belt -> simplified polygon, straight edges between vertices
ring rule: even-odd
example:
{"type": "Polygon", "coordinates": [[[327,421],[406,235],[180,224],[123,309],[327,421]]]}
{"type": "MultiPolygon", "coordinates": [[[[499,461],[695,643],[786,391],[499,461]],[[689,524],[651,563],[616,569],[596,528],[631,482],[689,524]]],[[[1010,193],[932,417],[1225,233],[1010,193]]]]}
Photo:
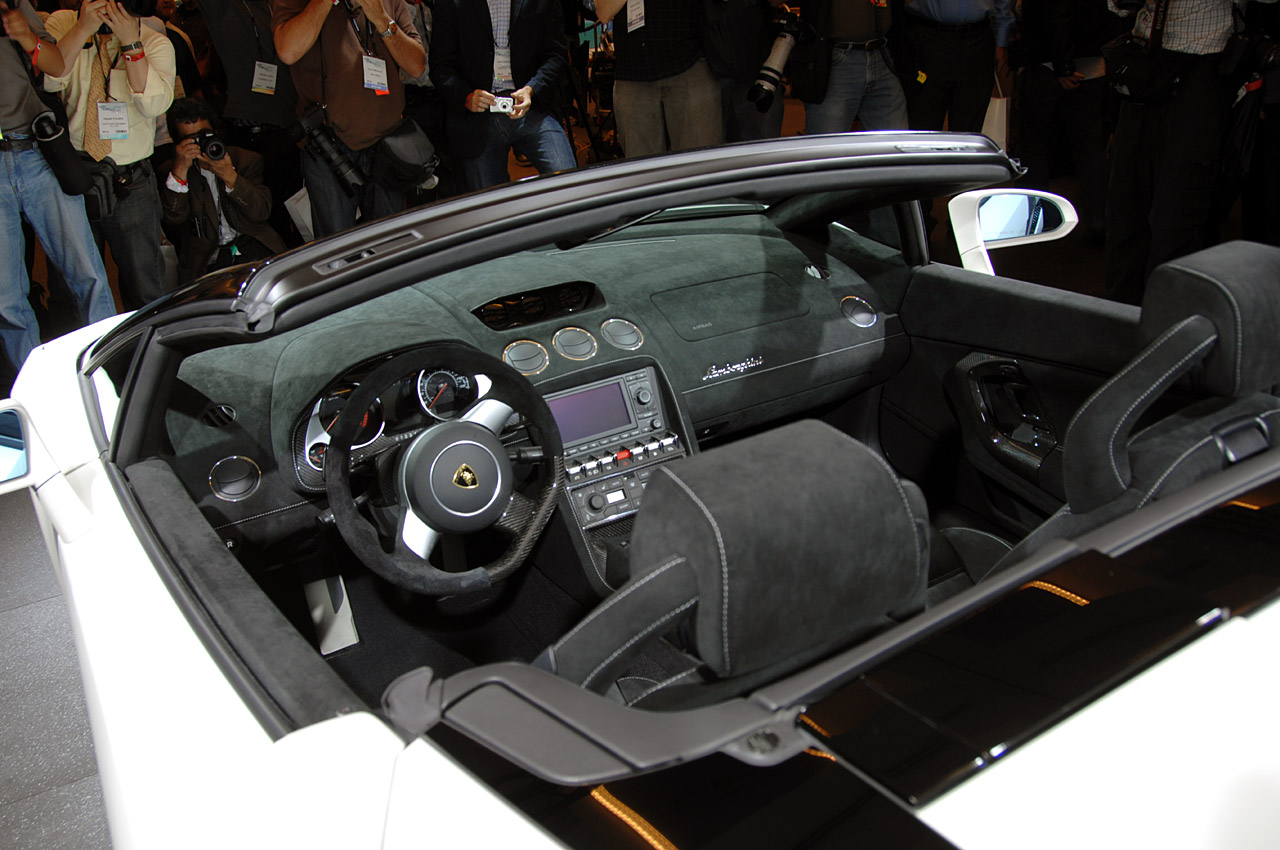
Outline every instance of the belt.
{"type": "Polygon", "coordinates": [[[985,20],[967,23],[944,23],[917,14],[907,14],[907,19],[913,23],[929,28],[945,32],[958,33],[970,33],[990,29],[990,24],[985,20]]]}
{"type": "Polygon", "coordinates": [[[229,123],[238,130],[249,135],[261,135],[285,130],[285,127],[237,119],[230,119],[229,123]]]}
{"type": "Polygon", "coordinates": [[[28,150],[35,148],[38,140],[31,138],[5,138],[0,140],[0,151],[7,152],[12,152],[28,150]]]}
{"type": "Polygon", "coordinates": [[[879,38],[863,42],[839,41],[833,43],[834,47],[840,49],[871,50],[877,49],[887,44],[887,39],[883,38],[879,38]]]}

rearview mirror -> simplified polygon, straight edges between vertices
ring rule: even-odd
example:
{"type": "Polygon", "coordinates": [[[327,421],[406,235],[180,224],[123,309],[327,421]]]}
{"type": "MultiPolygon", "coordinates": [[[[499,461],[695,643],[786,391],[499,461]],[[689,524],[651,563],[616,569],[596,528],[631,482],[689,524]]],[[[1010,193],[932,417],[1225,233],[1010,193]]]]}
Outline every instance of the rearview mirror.
{"type": "Polygon", "coordinates": [[[1079,220],[1074,207],[1065,198],[1045,192],[1014,189],[988,189],[964,193],[951,199],[948,208],[963,268],[994,274],[986,249],[1016,246],[1058,239],[1070,234],[1079,220]]]}
{"type": "Polygon", "coordinates": [[[17,413],[12,410],[0,411],[0,483],[17,479],[26,475],[28,468],[26,445],[23,436],[21,421],[17,413]]]}

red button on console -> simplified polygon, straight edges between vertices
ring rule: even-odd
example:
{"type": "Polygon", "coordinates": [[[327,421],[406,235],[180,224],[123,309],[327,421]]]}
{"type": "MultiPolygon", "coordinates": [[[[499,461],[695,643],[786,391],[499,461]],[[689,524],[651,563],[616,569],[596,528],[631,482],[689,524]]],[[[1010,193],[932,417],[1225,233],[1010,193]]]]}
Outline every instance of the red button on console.
{"type": "Polygon", "coordinates": [[[615,458],[618,461],[626,460],[632,457],[630,450],[624,449],[616,453],[615,458]]]}

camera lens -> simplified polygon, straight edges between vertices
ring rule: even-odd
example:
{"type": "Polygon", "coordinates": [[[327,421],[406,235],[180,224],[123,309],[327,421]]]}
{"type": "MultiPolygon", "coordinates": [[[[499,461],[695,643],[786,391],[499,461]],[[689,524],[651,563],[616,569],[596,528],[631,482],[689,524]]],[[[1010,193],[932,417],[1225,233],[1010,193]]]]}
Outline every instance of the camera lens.
{"type": "Polygon", "coordinates": [[[38,140],[42,142],[52,141],[62,134],[63,129],[57,122],[53,111],[47,111],[36,116],[32,122],[33,133],[38,140]]]}
{"type": "Polygon", "coordinates": [[[199,143],[202,153],[209,159],[215,161],[223,159],[226,155],[226,146],[214,133],[207,133],[199,138],[199,143]]]}

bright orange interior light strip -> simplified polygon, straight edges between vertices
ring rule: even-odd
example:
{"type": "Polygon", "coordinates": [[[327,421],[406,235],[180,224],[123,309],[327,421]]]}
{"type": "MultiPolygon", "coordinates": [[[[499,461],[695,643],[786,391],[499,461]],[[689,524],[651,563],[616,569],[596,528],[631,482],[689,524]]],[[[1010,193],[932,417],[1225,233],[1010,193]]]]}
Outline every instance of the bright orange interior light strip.
{"type": "Polygon", "coordinates": [[[813,747],[804,749],[804,753],[814,756],[826,759],[834,762],[836,760],[835,756],[825,751],[813,747]]]}
{"type": "Polygon", "coordinates": [[[823,737],[830,738],[831,734],[808,716],[807,714],[800,714],[799,719],[817,732],[823,737]]]}
{"type": "Polygon", "coordinates": [[[1260,510],[1264,506],[1240,500],[1233,500],[1226,503],[1228,505],[1242,507],[1251,510],[1260,510]]]}
{"type": "Polygon", "coordinates": [[[1069,601],[1080,606],[1084,606],[1090,604],[1090,600],[1086,598],[1051,583],[1042,581],[1032,581],[1023,586],[1021,589],[1033,588],[1046,591],[1069,601]]]}
{"type": "Polygon", "coordinates": [[[675,845],[645,819],[613,795],[603,786],[599,786],[591,791],[591,796],[656,850],[679,850],[675,845]]]}

